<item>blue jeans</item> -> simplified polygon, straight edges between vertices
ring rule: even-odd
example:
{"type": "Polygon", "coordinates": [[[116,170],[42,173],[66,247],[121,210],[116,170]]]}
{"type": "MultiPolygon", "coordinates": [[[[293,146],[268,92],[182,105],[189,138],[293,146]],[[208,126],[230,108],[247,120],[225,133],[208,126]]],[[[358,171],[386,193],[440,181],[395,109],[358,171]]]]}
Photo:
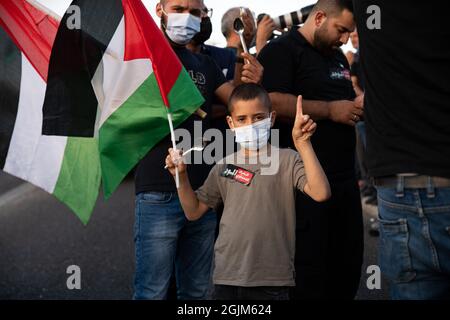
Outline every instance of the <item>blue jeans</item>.
{"type": "Polygon", "coordinates": [[[366,130],[366,126],[364,121],[358,121],[355,126],[360,138],[363,145],[364,149],[367,147],[366,130]]]}
{"type": "Polygon", "coordinates": [[[399,180],[397,188],[378,187],[378,202],[380,229],[379,260],[381,271],[390,281],[391,298],[404,300],[445,299],[450,299],[450,188],[435,188],[431,185],[422,189],[405,189],[403,182],[399,180]]]}
{"type": "Polygon", "coordinates": [[[186,219],[177,194],[169,192],[149,192],[137,194],[135,208],[135,223],[134,234],[136,262],[134,299],[166,299],[171,277],[174,269],[176,279],[178,299],[187,300],[206,299],[210,291],[213,253],[216,222],[216,214],[212,211],[207,212],[201,219],[191,222],[186,219]]]}

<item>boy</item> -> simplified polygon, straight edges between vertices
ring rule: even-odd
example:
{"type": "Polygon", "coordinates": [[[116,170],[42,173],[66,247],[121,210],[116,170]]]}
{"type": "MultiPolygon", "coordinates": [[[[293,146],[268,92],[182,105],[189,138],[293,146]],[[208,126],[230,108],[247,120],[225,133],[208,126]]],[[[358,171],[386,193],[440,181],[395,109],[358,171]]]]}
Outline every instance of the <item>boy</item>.
{"type": "Polygon", "coordinates": [[[317,201],[326,201],[331,195],[328,181],[311,145],[310,139],[316,128],[316,124],[306,115],[302,115],[302,100],[299,96],[297,106],[297,113],[292,134],[298,153],[288,149],[278,149],[268,144],[270,129],[274,123],[276,114],[272,111],[269,96],[263,88],[255,84],[245,84],[236,88],[230,97],[227,121],[241,147],[238,152],[226,158],[213,168],[203,186],[194,192],[187,177],[186,168],[179,153],[170,149],[166,161],[170,174],[175,175],[176,165],[179,171],[180,183],[178,195],[187,219],[192,220],[198,219],[211,208],[216,208],[223,203],[224,209],[219,229],[219,235],[215,245],[215,267],[213,280],[215,285],[214,297],[219,300],[266,299],[287,300],[289,296],[289,288],[295,285],[294,263],[295,245],[295,191],[298,189],[317,201]],[[259,158],[270,154],[278,154],[279,167],[277,173],[270,175],[263,175],[259,158]]]}

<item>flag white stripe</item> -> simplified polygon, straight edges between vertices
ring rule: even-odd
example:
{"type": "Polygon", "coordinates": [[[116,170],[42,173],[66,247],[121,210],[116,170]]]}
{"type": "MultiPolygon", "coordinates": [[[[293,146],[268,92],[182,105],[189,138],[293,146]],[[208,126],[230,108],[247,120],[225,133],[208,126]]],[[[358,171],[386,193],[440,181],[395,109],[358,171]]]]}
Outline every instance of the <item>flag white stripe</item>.
{"type": "Polygon", "coordinates": [[[152,65],[149,59],[138,59],[130,61],[124,61],[125,39],[125,24],[123,17],[100,63],[92,80],[92,84],[98,100],[101,114],[97,128],[101,127],[108,118],[113,113],[134,93],[153,72],[152,65]]]}
{"type": "Polygon", "coordinates": [[[50,193],[53,193],[59,174],[64,154],[67,139],[66,137],[46,136],[42,136],[42,109],[45,96],[46,84],[33,67],[26,57],[22,53],[22,68],[20,93],[18,111],[15,125],[4,169],[7,172],[40,187],[50,193]]]}

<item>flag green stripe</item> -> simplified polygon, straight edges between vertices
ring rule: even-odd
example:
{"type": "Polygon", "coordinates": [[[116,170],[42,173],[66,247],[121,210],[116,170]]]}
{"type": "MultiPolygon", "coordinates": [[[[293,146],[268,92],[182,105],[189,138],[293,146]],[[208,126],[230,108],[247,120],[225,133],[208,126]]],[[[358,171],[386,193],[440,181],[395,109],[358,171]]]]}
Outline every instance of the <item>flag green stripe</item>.
{"type": "MultiPolygon", "coordinates": [[[[127,101],[106,120],[99,130],[99,141],[103,186],[105,197],[109,197],[127,174],[156,144],[169,134],[170,130],[167,119],[167,109],[164,105],[155,76],[152,73],[127,101]]],[[[204,101],[200,93],[193,84],[191,78],[183,68],[168,97],[175,127],[179,125],[191,115],[204,101]]]]}
{"type": "Polygon", "coordinates": [[[98,140],[94,138],[82,138],[68,137],[63,160],[58,178],[53,194],[56,197],[74,211],[83,224],[87,224],[94,208],[99,192],[101,173],[99,156],[98,151],[98,140]]]}

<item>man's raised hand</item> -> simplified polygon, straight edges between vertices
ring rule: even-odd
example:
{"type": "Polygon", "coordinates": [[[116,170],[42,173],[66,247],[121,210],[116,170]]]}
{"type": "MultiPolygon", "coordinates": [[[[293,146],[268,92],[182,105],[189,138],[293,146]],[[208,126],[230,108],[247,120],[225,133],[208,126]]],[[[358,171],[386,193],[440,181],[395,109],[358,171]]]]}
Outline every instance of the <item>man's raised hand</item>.
{"type": "Polygon", "coordinates": [[[298,96],[297,103],[297,108],[295,120],[293,129],[292,134],[294,144],[300,143],[308,141],[315,131],[318,125],[311,119],[309,115],[304,115],[303,113],[302,96],[298,96]]]}

